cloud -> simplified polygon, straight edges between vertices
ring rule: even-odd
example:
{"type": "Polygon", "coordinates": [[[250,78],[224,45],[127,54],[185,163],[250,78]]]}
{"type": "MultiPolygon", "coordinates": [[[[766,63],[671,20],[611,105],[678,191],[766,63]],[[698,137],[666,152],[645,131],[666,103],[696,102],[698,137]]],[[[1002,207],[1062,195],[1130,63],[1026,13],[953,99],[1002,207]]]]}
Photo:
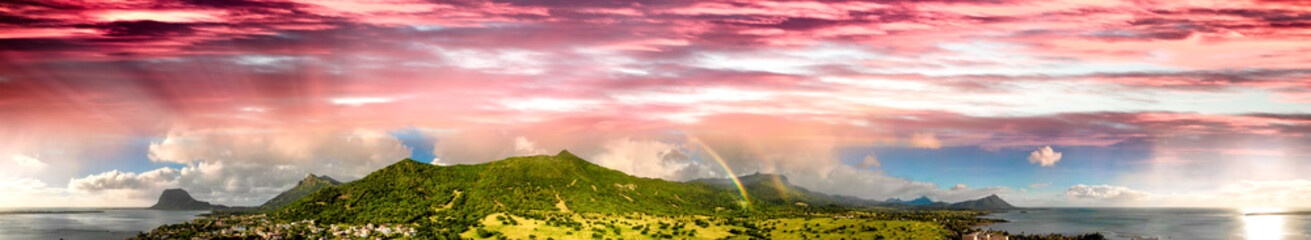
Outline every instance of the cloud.
{"type": "Polygon", "coordinates": [[[911,135],[910,142],[912,147],[921,148],[934,149],[938,149],[942,147],[941,141],[937,138],[933,132],[925,132],[921,133],[915,133],[911,135]]]}
{"type": "Polygon", "coordinates": [[[87,206],[86,199],[71,199],[67,198],[68,195],[64,188],[51,188],[44,182],[33,178],[15,177],[4,177],[0,179],[0,191],[6,194],[0,194],[0,206],[13,207],[40,207],[61,206],[61,204],[82,204],[77,206],[87,206]]]}
{"type": "Polygon", "coordinates": [[[1049,146],[1045,146],[1033,152],[1032,152],[1028,158],[1029,163],[1038,164],[1043,167],[1049,167],[1053,166],[1062,159],[1062,153],[1056,152],[1049,146]]]}
{"type": "Polygon", "coordinates": [[[1164,207],[1279,207],[1300,208],[1310,206],[1304,200],[1311,197],[1311,180],[1299,179],[1289,180],[1246,180],[1227,183],[1213,188],[1184,192],[1156,191],[1143,191],[1121,186],[1101,185],[1092,186],[1084,185],[1076,185],[1069,188],[1066,193],[1066,197],[1073,201],[1065,204],[1086,205],[1112,205],[1131,206],[1164,207]]]}
{"type": "Polygon", "coordinates": [[[526,136],[516,133],[498,130],[485,130],[469,129],[455,132],[434,134],[436,140],[433,147],[433,155],[440,157],[439,164],[473,164],[493,161],[515,156],[523,156],[544,154],[548,153],[526,136]]]}
{"type": "Polygon", "coordinates": [[[1238,203],[1250,206],[1279,206],[1302,207],[1308,206],[1306,200],[1311,198],[1311,180],[1301,179],[1293,179],[1295,180],[1243,181],[1223,185],[1216,190],[1216,194],[1217,198],[1230,204],[1238,203]]]}
{"type": "Polygon", "coordinates": [[[709,166],[691,160],[689,153],[685,152],[681,144],[672,143],[650,140],[638,140],[627,138],[623,138],[604,142],[602,151],[586,159],[605,167],[618,170],[632,175],[641,177],[658,178],[675,181],[682,181],[711,176],[709,166]]]}
{"type": "Polygon", "coordinates": [[[330,100],[331,103],[337,105],[343,105],[358,106],[367,104],[382,103],[386,103],[390,102],[395,101],[395,98],[375,97],[346,97],[342,98],[334,98],[330,100]]]}
{"type": "Polygon", "coordinates": [[[68,188],[86,192],[113,190],[132,193],[142,201],[148,201],[164,188],[183,188],[199,199],[227,205],[256,205],[289,187],[306,174],[326,175],[341,180],[353,180],[409,156],[410,152],[398,139],[384,131],[361,129],[306,129],[274,130],[252,129],[196,130],[179,128],[173,130],[161,141],[150,144],[148,155],[155,162],[186,164],[181,169],[163,168],[141,173],[124,172],[115,170],[71,180],[68,188]]]}
{"type": "Polygon", "coordinates": [[[1028,187],[1034,189],[1047,187],[1053,184],[1051,183],[1053,182],[1048,182],[1046,183],[1036,183],[1028,185],[1028,187]]]}
{"type": "Polygon", "coordinates": [[[1080,184],[1068,188],[1065,194],[1068,198],[1085,199],[1107,200],[1120,201],[1130,201],[1142,199],[1151,195],[1150,193],[1130,189],[1125,187],[1105,185],[1098,185],[1092,186],[1080,184]]]}
{"type": "MultiPolygon", "coordinates": [[[[659,155],[630,145],[608,151],[605,142],[626,137],[637,143],[651,139],[681,147],[680,141],[649,137],[666,132],[736,135],[713,143],[735,170],[787,172],[798,182],[897,173],[840,170],[845,163],[880,168],[876,157],[838,160],[834,152],[846,147],[877,145],[938,149],[945,144],[996,149],[1049,145],[1105,149],[1111,166],[1129,166],[1130,176],[1076,174],[1069,177],[1119,177],[1144,189],[1213,187],[1245,180],[1285,180],[1310,170],[1304,160],[1311,126],[1305,119],[1270,117],[1305,111],[1309,54],[1288,49],[1304,49],[1308,8],[1273,8],[1250,2],[1140,1],[1129,5],[1054,1],[1014,4],[919,1],[868,3],[853,1],[691,1],[636,5],[606,1],[526,1],[422,3],[271,1],[187,1],[172,3],[126,2],[106,11],[96,2],[67,1],[58,5],[28,4],[4,12],[5,31],[0,32],[0,51],[13,56],[0,63],[0,156],[21,153],[39,157],[44,170],[0,169],[0,174],[27,177],[60,186],[93,166],[127,164],[141,156],[109,156],[142,151],[139,146],[121,143],[152,142],[148,158],[159,165],[180,164],[185,176],[272,174],[329,171],[355,176],[402,154],[384,138],[364,147],[346,127],[384,128],[411,125],[456,130],[432,144],[441,164],[476,163],[567,148],[582,155],[659,155]],[[173,124],[235,129],[205,133],[166,132],[173,124]],[[1119,158],[1123,150],[1148,152],[1153,159],[1119,158]],[[77,132],[76,139],[44,136],[53,131],[77,132]]],[[[942,188],[894,178],[865,179],[864,185],[906,189],[866,195],[934,193],[942,188]]],[[[269,184],[198,177],[193,181],[218,183],[215,191],[253,197],[269,184]]],[[[670,159],[705,159],[701,150],[666,151],[670,159]]],[[[1050,156],[1033,164],[1051,167],[1060,159],[1050,156]]],[[[643,174],[679,176],[661,169],[643,174]]]]}
{"type": "Polygon", "coordinates": [[[11,155],[11,159],[16,162],[20,166],[24,167],[37,168],[42,168],[46,166],[46,164],[38,159],[25,155],[19,154],[11,155]]]}
{"type": "Polygon", "coordinates": [[[954,191],[958,190],[963,190],[968,189],[968,186],[965,184],[958,184],[954,186],[949,189],[954,191]]]}
{"type": "Polygon", "coordinates": [[[868,168],[872,167],[877,168],[881,167],[881,163],[880,162],[875,155],[871,153],[867,155],[863,158],[861,162],[856,165],[857,168],[868,168]]]}
{"type": "Polygon", "coordinates": [[[881,200],[889,198],[895,198],[910,199],[922,196],[927,196],[937,201],[956,202],[975,199],[994,194],[1005,195],[1015,193],[1016,190],[1006,187],[964,188],[955,188],[960,186],[954,186],[950,188],[944,188],[935,184],[884,175],[883,173],[844,165],[834,168],[818,177],[814,174],[793,174],[788,176],[793,183],[811,190],[832,194],[851,196],[875,200],[881,200]]]}
{"type": "Polygon", "coordinates": [[[158,189],[168,186],[175,185],[181,171],[171,168],[166,167],[141,173],[122,172],[117,170],[91,175],[81,178],[71,180],[69,184],[70,189],[89,192],[97,192],[105,190],[130,189],[158,189]]]}
{"type": "Polygon", "coordinates": [[[535,143],[522,136],[514,138],[514,153],[510,156],[527,156],[548,154],[546,151],[538,148],[535,143]]]}

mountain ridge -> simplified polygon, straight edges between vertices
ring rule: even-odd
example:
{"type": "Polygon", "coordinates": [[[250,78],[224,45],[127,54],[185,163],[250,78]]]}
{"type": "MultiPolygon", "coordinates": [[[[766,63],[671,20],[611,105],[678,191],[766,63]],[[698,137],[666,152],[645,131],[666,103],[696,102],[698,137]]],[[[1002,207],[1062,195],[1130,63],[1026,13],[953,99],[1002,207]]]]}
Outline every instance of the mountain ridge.
{"type": "Polygon", "coordinates": [[[641,213],[653,215],[710,215],[740,212],[750,207],[735,195],[706,184],[690,184],[651,178],[636,177],[586,161],[566,151],[553,155],[525,156],[478,164],[439,166],[405,159],[376,171],[358,180],[319,190],[269,214],[273,217],[287,220],[314,219],[328,223],[411,223],[432,225],[439,229],[445,226],[466,226],[474,224],[483,216],[499,212],[530,216],[554,213],[584,212],[599,213],[641,213]]]}
{"type": "Polygon", "coordinates": [[[904,201],[898,198],[891,198],[883,202],[892,203],[912,205],[932,205],[939,202],[933,201],[926,196],[919,196],[921,197],[908,201],[904,201]]]}
{"type": "MultiPolygon", "coordinates": [[[[933,201],[925,195],[907,202],[897,198],[889,198],[883,201],[871,200],[858,197],[830,194],[811,191],[803,187],[792,185],[784,175],[763,173],[756,173],[749,175],[738,176],[738,180],[753,199],[778,204],[795,204],[800,203],[808,206],[837,205],[848,207],[885,207],[931,209],[949,208],[958,209],[983,210],[999,210],[1018,209],[994,194],[983,198],[953,203],[933,201]]],[[[733,192],[739,191],[731,180],[727,178],[703,178],[686,181],[705,183],[733,192]]]]}
{"type": "Polygon", "coordinates": [[[974,200],[971,200],[950,204],[949,207],[963,208],[987,210],[1003,210],[1018,209],[1014,206],[1005,201],[995,194],[993,194],[986,197],[974,200]]]}
{"type": "Polygon", "coordinates": [[[325,175],[321,176],[317,176],[311,173],[291,188],[270,199],[257,208],[261,210],[273,210],[290,204],[301,198],[319,190],[329,187],[342,184],[338,181],[325,175]]]}

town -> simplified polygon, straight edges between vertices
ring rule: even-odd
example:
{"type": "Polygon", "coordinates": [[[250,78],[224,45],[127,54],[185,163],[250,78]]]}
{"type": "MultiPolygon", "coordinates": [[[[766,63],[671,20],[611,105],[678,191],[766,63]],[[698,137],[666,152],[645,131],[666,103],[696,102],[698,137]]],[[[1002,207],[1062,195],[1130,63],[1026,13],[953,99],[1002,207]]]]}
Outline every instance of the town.
{"type": "Polygon", "coordinates": [[[366,224],[362,225],[340,224],[321,224],[313,220],[305,220],[286,223],[276,223],[269,220],[265,214],[256,215],[231,215],[213,216],[196,219],[186,223],[163,226],[148,233],[140,233],[136,239],[220,239],[224,238],[245,239],[255,238],[262,239],[392,239],[401,239],[414,237],[417,232],[414,227],[401,224],[366,224]]]}

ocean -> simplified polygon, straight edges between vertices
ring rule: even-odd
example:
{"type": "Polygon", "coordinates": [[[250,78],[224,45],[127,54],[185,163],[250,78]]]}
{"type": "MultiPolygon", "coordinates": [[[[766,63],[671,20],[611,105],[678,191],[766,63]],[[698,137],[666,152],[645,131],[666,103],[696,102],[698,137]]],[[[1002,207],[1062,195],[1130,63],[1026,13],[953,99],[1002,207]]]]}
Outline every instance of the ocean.
{"type": "Polygon", "coordinates": [[[1260,240],[1298,240],[1311,239],[1311,215],[1245,215],[1249,213],[1260,213],[1306,211],[1301,209],[1254,208],[1236,209],[1204,208],[1051,208],[1020,211],[1020,210],[992,213],[983,218],[1003,219],[1009,222],[977,227],[981,229],[1003,230],[1013,233],[1057,233],[1070,234],[1099,232],[1111,239],[1237,239],[1260,240]]]}
{"type": "Polygon", "coordinates": [[[208,211],[172,211],[137,209],[72,209],[66,208],[54,209],[47,208],[43,209],[6,209],[0,210],[0,239],[11,240],[53,240],[62,239],[71,240],[94,239],[123,239],[136,236],[137,232],[147,232],[162,225],[180,223],[197,218],[208,211]],[[78,213],[9,214],[6,212],[25,211],[98,211],[104,212],[78,213]]]}

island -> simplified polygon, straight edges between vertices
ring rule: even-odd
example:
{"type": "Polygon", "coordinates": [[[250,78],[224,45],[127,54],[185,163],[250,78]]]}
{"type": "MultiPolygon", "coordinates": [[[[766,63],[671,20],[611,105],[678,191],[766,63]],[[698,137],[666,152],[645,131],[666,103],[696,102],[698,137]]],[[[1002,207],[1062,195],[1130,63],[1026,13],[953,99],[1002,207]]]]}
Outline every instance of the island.
{"type": "MultiPolygon", "coordinates": [[[[310,175],[288,191],[306,195],[283,193],[278,198],[296,198],[282,206],[262,207],[252,211],[219,213],[184,223],[162,226],[150,232],[140,234],[137,239],[291,238],[360,239],[390,238],[397,239],[959,239],[968,236],[1000,236],[1015,239],[1076,239],[1065,236],[1016,235],[1002,232],[982,232],[974,227],[1001,221],[979,217],[994,209],[1016,209],[996,195],[958,203],[911,204],[870,200],[815,192],[791,184],[784,175],[760,173],[723,179],[701,179],[685,182],[636,177],[591,163],[565,150],[555,155],[515,157],[481,164],[441,166],[405,159],[371,173],[361,179],[338,184],[310,175]]],[[[1100,235],[1092,234],[1077,239],[1103,239],[1100,235]]],[[[175,192],[176,201],[188,202],[175,192]]]]}

